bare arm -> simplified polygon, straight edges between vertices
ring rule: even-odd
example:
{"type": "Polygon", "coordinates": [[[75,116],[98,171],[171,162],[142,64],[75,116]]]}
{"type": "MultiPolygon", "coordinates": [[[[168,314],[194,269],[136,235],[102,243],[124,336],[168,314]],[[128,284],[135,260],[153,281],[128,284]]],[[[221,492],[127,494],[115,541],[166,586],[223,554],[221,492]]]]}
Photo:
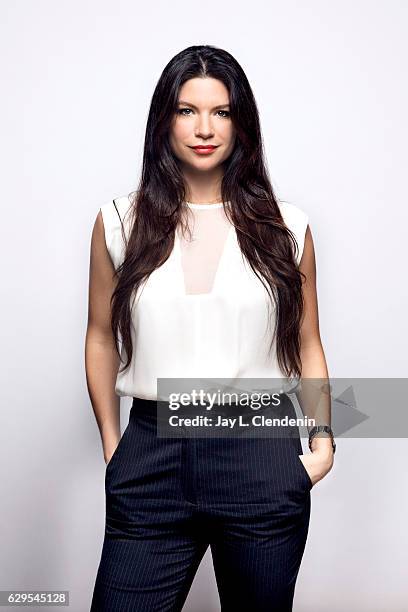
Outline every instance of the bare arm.
{"type": "MultiPolygon", "coordinates": [[[[296,394],[304,414],[316,420],[316,424],[331,424],[331,416],[330,395],[320,393],[317,383],[323,384],[328,383],[328,369],[320,336],[318,312],[318,306],[316,284],[316,266],[313,240],[309,225],[306,231],[304,249],[299,267],[306,277],[303,287],[303,291],[305,310],[301,330],[302,390],[296,394]],[[314,380],[309,384],[302,379],[319,379],[318,381],[314,380]]],[[[327,434],[323,434],[327,437],[315,436],[312,441],[312,448],[315,464],[319,461],[323,476],[333,465],[333,453],[331,441],[327,434]]]]}
{"type": "Polygon", "coordinates": [[[88,319],[85,344],[85,363],[88,391],[101,436],[105,461],[108,462],[120,440],[120,399],[115,392],[115,383],[120,361],[115,348],[113,336],[110,325],[110,299],[115,287],[114,268],[106,246],[103,221],[101,212],[99,212],[94,225],[91,243],[89,278],[89,290],[88,319]]]}

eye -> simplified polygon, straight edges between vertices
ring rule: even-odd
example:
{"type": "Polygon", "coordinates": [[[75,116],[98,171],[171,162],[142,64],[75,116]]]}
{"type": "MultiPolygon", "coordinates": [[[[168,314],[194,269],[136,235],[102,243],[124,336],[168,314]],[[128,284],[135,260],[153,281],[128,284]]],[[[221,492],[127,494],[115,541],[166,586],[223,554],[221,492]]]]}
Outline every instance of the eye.
{"type": "MultiPolygon", "coordinates": [[[[191,114],[192,110],[188,108],[182,108],[177,110],[177,114],[178,114],[182,116],[188,116],[191,114]]],[[[216,112],[219,113],[224,113],[220,116],[226,118],[230,116],[230,112],[226,110],[220,110],[216,112]]]]}

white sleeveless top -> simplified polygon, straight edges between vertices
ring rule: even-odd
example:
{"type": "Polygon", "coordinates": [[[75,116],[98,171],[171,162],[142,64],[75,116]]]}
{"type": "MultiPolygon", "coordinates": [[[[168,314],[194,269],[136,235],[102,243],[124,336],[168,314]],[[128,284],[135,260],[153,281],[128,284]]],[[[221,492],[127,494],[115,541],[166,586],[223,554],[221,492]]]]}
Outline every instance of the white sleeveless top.
{"type": "MultiPolygon", "coordinates": [[[[165,263],[153,272],[139,288],[132,312],[132,328],[133,355],[129,368],[117,375],[115,390],[119,396],[128,396],[154,400],[165,397],[157,393],[157,378],[221,378],[233,381],[237,378],[285,378],[277,363],[275,346],[268,357],[268,353],[274,320],[268,322],[273,306],[265,288],[249,266],[240,250],[235,229],[226,216],[222,204],[195,204],[185,201],[192,237],[177,228],[174,249],[165,263]]],[[[106,244],[115,269],[123,262],[125,248],[120,221],[115,204],[111,201],[101,206],[106,244]]],[[[285,223],[294,234],[298,245],[298,264],[302,256],[309,215],[293,204],[278,202],[285,223]]],[[[125,216],[130,206],[128,195],[114,199],[128,236],[130,231],[130,215],[125,216]]]]}

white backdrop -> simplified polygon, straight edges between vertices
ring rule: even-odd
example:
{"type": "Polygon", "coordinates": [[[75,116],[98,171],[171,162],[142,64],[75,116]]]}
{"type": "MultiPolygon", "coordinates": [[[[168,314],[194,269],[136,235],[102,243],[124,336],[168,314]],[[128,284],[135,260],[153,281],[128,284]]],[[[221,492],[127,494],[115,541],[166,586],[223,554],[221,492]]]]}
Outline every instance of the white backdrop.
{"type": "MultiPolygon", "coordinates": [[[[278,195],[308,212],[316,250],[321,334],[331,377],[407,377],[407,307],[406,240],[408,223],[406,174],[407,118],[407,3],[394,0],[274,1],[186,3],[157,0],[146,5],[128,0],[1,1],[0,58],[3,90],[1,98],[2,236],[2,365],[0,451],[1,505],[0,589],[69,589],[72,611],[87,612],[102,547],[104,519],[104,464],[101,443],[86,388],[84,357],[90,240],[99,205],[136,188],[149,102],[161,70],[174,54],[191,44],[214,44],[231,52],[245,69],[259,106],[270,173],[278,195]]],[[[294,612],[403,612],[408,598],[405,569],[408,565],[406,517],[407,509],[407,439],[339,439],[333,471],[313,488],[310,531],[295,593],[294,612]]],[[[185,606],[186,612],[215,612],[220,609],[209,550],[199,569],[185,606]]],[[[123,401],[122,430],[127,422],[129,402],[123,401]]]]}

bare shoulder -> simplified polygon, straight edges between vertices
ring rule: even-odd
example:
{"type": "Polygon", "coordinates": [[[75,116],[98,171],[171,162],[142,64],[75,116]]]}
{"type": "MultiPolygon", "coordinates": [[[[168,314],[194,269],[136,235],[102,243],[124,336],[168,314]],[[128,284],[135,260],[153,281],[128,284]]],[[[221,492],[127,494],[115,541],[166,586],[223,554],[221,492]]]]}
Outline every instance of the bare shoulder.
{"type": "Polygon", "coordinates": [[[104,223],[102,212],[103,211],[99,210],[94,223],[91,242],[91,269],[93,263],[97,265],[97,267],[102,266],[111,273],[113,268],[111,259],[107,248],[104,223]]]}
{"type": "Polygon", "coordinates": [[[105,242],[104,227],[103,215],[101,210],[99,210],[96,217],[93,228],[92,235],[92,245],[97,248],[102,246],[105,242]]]}
{"type": "Polygon", "coordinates": [[[305,235],[303,251],[300,263],[300,270],[306,274],[313,274],[314,276],[316,263],[315,260],[315,253],[313,239],[311,230],[308,224],[307,226],[305,235]]]}

